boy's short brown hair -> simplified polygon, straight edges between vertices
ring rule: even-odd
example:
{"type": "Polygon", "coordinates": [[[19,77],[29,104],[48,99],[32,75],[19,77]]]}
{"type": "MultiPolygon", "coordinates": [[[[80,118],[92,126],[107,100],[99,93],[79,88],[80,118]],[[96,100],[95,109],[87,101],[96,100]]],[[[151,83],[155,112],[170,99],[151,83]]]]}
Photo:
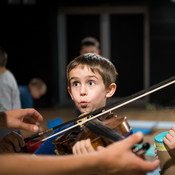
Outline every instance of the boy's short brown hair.
{"type": "Polygon", "coordinates": [[[97,54],[91,53],[86,53],[88,54],[84,54],[77,57],[68,64],[67,69],[67,74],[68,86],[70,86],[69,74],[71,70],[80,65],[84,66],[84,65],[88,66],[91,70],[92,72],[97,71],[101,76],[103,80],[105,87],[108,88],[111,83],[115,83],[116,80],[118,75],[117,71],[115,67],[110,60],[97,54]]]}

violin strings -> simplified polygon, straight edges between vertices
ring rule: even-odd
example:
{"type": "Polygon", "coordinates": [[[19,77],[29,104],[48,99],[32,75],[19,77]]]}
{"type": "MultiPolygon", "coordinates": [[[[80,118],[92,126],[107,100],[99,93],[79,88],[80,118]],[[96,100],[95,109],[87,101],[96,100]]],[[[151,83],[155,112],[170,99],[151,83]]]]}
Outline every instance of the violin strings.
{"type": "Polygon", "coordinates": [[[116,131],[115,131],[107,126],[108,125],[104,125],[101,121],[97,120],[92,120],[90,121],[85,123],[84,126],[88,128],[90,130],[96,134],[103,136],[112,140],[113,141],[118,141],[124,139],[124,136],[123,136],[116,131]]]}

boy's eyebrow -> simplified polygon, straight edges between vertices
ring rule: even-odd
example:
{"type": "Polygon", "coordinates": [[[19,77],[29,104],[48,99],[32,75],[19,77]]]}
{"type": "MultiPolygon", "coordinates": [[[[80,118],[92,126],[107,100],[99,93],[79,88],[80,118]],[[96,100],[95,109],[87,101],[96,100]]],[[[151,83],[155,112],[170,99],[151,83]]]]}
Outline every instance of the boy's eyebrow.
{"type": "MultiPolygon", "coordinates": [[[[87,78],[92,78],[99,79],[94,75],[91,75],[87,76],[87,78]]],[[[70,81],[75,79],[79,79],[79,77],[72,77],[69,79],[70,81]]]]}
{"type": "Polygon", "coordinates": [[[93,75],[87,77],[92,78],[94,78],[98,79],[97,76],[93,75]]]}
{"type": "Polygon", "coordinates": [[[72,77],[68,80],[70,81],[74,79],[77,79],[77,77],[72,77]]]}

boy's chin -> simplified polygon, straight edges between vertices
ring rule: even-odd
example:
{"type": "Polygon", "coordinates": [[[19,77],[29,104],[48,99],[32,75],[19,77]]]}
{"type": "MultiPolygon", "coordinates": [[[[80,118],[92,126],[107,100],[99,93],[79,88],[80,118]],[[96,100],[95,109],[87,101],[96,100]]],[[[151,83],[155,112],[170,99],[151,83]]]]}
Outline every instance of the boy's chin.
{"type": "Polygon", "coordinates": [[[87,113],[92,112],[87,108],[83,108],[79,111],[83,114],[83,113],[87,113]]]}

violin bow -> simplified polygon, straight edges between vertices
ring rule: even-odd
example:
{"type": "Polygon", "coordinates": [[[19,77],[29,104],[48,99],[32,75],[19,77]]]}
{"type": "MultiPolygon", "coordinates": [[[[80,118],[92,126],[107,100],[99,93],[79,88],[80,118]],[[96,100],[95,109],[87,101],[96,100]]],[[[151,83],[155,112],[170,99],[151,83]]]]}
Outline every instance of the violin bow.
{"type": "Polygon", "coordinates": [[[115,104],[114,103],[102,108],[98,109],[93,112],[86,114],[83,115],[77,118],[64,123],[54,127],[41,132],[35,134],[29,137],[24,139],[25,143],[26,142],[32,139],[43,136],[57,129],[67,125],[78,121],[79,119],[80,121],[80,122],[69,127],[63,130],[44,138],[37,142],[29,146],[30,147],[36,144],[47,140],[53,137],[63,133],[69,130],[78,126],[82,125],[87,122],[101,116],[102,115],[106,114],[119,108],[134,101],[144,97],[157,91],[162,89],[175,83],[175,76],[172,76],[172,77],[152,86],[148,88],[126,97],[120,101],[119,101],[117,105],[115,104]],[[82,121],[80,120],[84,118],[87,117],[87,119],[82,121]],[[89,117],[90,116],[92,117],[89,117]]]}

